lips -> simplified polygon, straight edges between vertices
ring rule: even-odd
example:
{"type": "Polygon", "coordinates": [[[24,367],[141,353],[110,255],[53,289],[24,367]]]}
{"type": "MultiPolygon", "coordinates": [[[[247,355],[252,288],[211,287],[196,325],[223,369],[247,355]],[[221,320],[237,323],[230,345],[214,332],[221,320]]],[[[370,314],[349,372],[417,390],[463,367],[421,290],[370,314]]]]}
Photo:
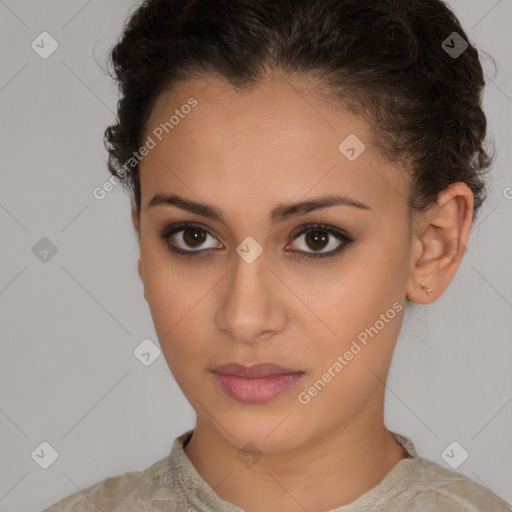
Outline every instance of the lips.
{"type": "Polygon", "coordinates": [[[212,372],[218,385],[225,395],[239,402],[250,404],[254,404],[266,402],[280,395],[294,386],[305,374],[305,372],[286,368],[270,363],[262,363],[250,366],[244,366],[237,363],[231,363],[215,367],[212,372]]]}
{"type": "Polygon", "coordinates": [[[216,367],[211,371],[222,374],[241,377],[250,378],[266,377],[280,375],[303,373],[299,370],[289,369],[270,363],[261,363],[254,365],[246,366],[236,363],[228,363],[216,367]]]}

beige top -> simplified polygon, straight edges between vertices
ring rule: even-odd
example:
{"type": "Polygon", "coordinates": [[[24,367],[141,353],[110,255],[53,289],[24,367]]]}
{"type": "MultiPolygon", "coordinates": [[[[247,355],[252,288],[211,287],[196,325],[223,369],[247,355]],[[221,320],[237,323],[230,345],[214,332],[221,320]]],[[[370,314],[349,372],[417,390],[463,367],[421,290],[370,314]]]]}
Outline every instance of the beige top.
{"type": "MultiPolygon", "coordinates": [[[[184,451],[184,447],[193,433],[193,429],[180,435],[174,440],[170,454],[143,470],[130,472],[107,478],[60,500],[42,512],[215,512],[219,511],[244,512],[240,508],[220,498],[198,472],[184,451]]],[[[424,458],[419,457],[412,442],[402,435],[392,432],[393,437],[407,450],[409,457],[400,460],[377,485],[349,504],[339,507],[327,512],[460,512],[464,511],[479,512],[512,512],[512,507],[484,486],[463,475],[424,458]]]]}

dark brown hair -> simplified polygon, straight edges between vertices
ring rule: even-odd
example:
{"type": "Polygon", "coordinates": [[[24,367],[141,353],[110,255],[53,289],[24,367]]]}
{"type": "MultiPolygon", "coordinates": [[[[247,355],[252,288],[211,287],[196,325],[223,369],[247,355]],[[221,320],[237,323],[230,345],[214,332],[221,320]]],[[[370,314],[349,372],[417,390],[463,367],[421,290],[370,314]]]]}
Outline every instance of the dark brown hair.
{"type": "Polygon", "coordinates": [[[117,122],[106,129],[104,139],[109,155],[108,169],[131,192],[133,204],[140,210],[141,195],[138,165],[126,165],[141,145],[148,119],[159,96],[181,80],[209,76],[222,77],[241,92],[261,82],[266,69],[277,70],[283,77],[294,75],[317,79],[319,94],[341,103],[368,121],[372,130],[373,142],[389,160],[403,163],[411,178],[408,202],[411,213],[421,211],[435,203],[439,192],[455,181],[465,182],[475,195],[474,219],[486,196],[483,174],[493,163],[484,146],[487,123],[481,104],[484,77],[477,49],[472,45],[453,12],[442,0],[144,0],[130,16],[118,41],[109,56],[120,92],[117,108],[117,122]],[[457,44],[469,45],[459,56],[449,55],[445,45],[454,46],[453,32],[458,34],[457,44]]]}

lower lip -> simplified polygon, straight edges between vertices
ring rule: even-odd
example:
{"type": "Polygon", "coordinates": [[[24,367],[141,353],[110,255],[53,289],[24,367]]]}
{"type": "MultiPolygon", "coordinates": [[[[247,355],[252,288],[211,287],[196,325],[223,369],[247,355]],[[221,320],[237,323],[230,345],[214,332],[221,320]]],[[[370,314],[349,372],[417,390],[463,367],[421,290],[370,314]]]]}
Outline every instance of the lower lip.
{"type": "Polygon", "coordinates": [[[296,384],[298,380],[303,377],[304,373],[298,373],[267,376],[269,377],[247,378],[213,372],[218,384],[227,395],[235,400],[245,403],[260,403],[268,401],[283,393],[296,384]]]}

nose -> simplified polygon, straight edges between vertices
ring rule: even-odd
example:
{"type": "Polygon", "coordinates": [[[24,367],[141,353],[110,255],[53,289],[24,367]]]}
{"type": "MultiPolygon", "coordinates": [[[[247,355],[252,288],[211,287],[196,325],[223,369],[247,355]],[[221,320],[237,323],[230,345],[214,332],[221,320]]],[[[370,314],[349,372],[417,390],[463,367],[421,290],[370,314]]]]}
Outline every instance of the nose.
{"type": "Polygon", "coordinates": [[[232,269],[228,274],[223,285],[220,289],[219,306],[215,316],[215,320],[217,327],[232,339],[241,342],[252,343],[265,339],[282,330],[286,322],[286,313],[283,300],[284,296],[282,284],[268,267],[264,253],[250,264],[237,255],[232,269]]]}

